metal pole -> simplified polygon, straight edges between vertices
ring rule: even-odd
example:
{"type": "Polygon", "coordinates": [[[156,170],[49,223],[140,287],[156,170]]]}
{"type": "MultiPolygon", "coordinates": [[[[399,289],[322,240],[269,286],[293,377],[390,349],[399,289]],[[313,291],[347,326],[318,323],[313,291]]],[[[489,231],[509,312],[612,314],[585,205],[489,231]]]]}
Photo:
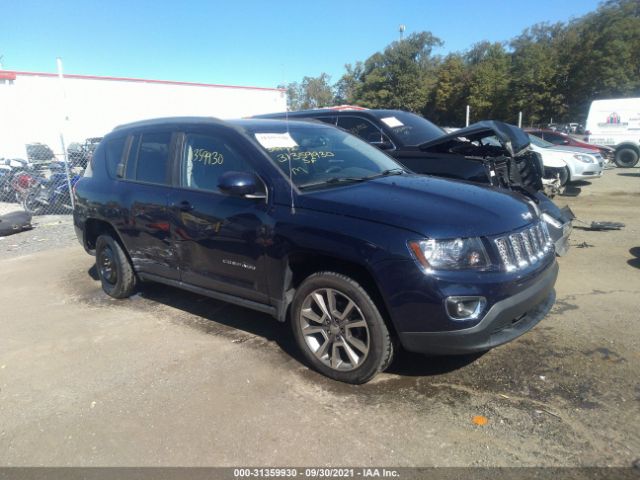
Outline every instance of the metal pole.
{"type": "Polygon", "coordinates": [[[470,107],[468,104],[466,107],[466,122],[465,126],[468,127],[470,122],[470,107]]]}
{"type": "Polygon", "coordinates": [[[521,128],[522,128],[522,111],[520,111],[518,117],[518,127],[521,128]]]}
{"type": "Polygon", "coordinates": [[[61,57],[56,58],[58,75],[62,96],[61,106],[62,120],[60,131],[60,142],[62,150],[68,189],[72,209],[75,209],[75,202],[72,189],[71,180],[71,175],[66,147],[63,133],[65,124],[67,120],[66,109],[66,97],[63,80],[63,67],[61,57]]]}

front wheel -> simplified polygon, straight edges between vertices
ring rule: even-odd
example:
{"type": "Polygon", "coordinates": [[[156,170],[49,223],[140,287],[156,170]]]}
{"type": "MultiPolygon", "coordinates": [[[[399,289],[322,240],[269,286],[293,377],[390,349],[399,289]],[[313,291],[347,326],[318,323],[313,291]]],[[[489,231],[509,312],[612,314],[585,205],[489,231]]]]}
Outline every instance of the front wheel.
{"type": "Polygon", "coordinates": [[[570,173],[569,167],[565,167],[560,171],[559,176],[560,185],[563,187],[567,184],[570,179],[571,174],[570,173]]]}
{"type": "Polygon", "coordinates": [[[614,161],[617,166],[623,168],[632,168],[637,164],[639,160],[639,156],[638,151],[630,147],[624,147],[619,149],[615,152],[615,156],[614,161]]]}
{"type": "Polygon", "coordinates": [[[393,344],[387,327],[376,305],[362,286],[349,277],[333,272],[321,272],[309,276],[296,291],[291,310],[291,324],[297,344],[312,367],[327,376],[336,380],[353,384],[360,384],[368,381],[390,364],[393,354],[393,344]]]}
{"type": "Polygon", "coordinates": [[[103,290],[112,297],[120,299],[127,298],[133,293],[136,283],[136,277],[132,266],[122,247],[114,238],[109,235],[100,235],[96,241],[96,266],[99,278],[101,282],[103,290]]]}

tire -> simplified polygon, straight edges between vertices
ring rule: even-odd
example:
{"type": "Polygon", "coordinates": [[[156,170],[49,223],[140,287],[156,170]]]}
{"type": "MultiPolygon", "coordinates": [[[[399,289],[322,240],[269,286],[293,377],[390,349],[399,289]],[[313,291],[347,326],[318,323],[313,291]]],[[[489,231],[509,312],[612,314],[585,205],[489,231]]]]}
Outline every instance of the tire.
{"type": "Polygon", "coordinates": [[[361,285],[347,276],[333,272],[318,272],[305,279],[297,290],[292,303],[290,319],[294,337],[306,360],[314,369],[332,379],[351,384],[362,384],[370,380],[378,373],[390,365],[394,351],[392,340],[388,329],[375,303],[361,285]]]}
{"type": "Polygon", "coordinates": [[[632,168],[637,164],[639,160],[639,156],[638,151],[630,147],[624,147],[617,150],[616,149],[614,161],[617,166],[623,168],[632,168]]]}
{"type": "Polygon", "coordinates": [[[39,190],[35,189],[27,193],[21,202],[23,209],[29,213],[33,215],[40,215],[46,213],[46,206],[41,203],[37,200],[39,196],[39,190]]]}
{"type": "Polygon", "coordinates": [[[109,235],[100,235],[96,241],[96,268],[104,291],[110,296],[114,298],[121,299],[129,297],[134,291],[136,284],[136,277],[132,266],[119,242],[109,235]]]}
{"type": "Polygon", "coordinates": [[[569,168],[570,167],[564,167],[564,168],[559,175],[560,185],[564,187],[569,182],[571,175],[569,168]]]}

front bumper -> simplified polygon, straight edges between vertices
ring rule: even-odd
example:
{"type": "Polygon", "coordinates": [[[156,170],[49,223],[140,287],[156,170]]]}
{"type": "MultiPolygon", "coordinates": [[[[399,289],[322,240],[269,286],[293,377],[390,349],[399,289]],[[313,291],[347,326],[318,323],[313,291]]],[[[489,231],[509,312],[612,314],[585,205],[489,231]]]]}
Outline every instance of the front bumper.
{"type": "Polygon", "coordinates": [[[604,167],[604,161],[599,162],[594,164],[587,164],[576,162],[574,162],[571,174],[570,181],[581,180],[587,180],[593,178],[598,178],[602,176],[604,167]]]}
{"type": "Polygon", "coordinates": [[[537,281],[524,290],[493,305],[489,310],[480,323],[473,327],[461,330],[436,332],[399,332],[401,345],[408,351],[429,354],[465,354],[487,350],[511,341],[530,330],[545,317],[555,302],[555,295],[554,286],[558,272],[558,266],[555,262],[552,267],[545,271],[537,281]]]}

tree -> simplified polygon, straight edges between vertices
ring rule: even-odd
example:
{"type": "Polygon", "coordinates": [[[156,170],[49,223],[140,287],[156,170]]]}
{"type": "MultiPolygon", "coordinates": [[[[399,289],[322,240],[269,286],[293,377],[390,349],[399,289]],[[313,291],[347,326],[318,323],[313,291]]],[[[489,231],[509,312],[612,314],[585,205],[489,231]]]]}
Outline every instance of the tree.
{"type": "Polygon", "coordinates": [[[554,25],[538,24],[526,29],[522,34],[511,41],[511,46],[513,50],[511,66],[512,88],[512,115],[521,110],[530,124],[543,123],[553,117],[559,117],[567,111],[566,98],[562,87],[566,72],[567,65],[561,63],[560,49],[562,44],[563,34],[563,26],[560,22],[554,25]]]}
{"type": "Polygon", "coordinates": [[[333,90],[330,84],[330,77],[327,73],[322,73],[317,77],[311,77],[305,76],[301,83],[293,82],[285,86],[280,86],[280,88],[285,88],[287,92],[288,104],[289,109],[292,111],[324,107],[333,105],[333,98],[334,100],[333,90]]]}
{"type": "Polygon", "coordinates": [[[346,71],[335,85],[334,87],[335,95],[334,103],[337,105],[342,104],[352,104],[356,102],[356,99],[359,92],[359,88],[362,82],[361,76],[362,77],[364,66],[362,62],[358,61],[355,65],[347,64],[344,66],[346,71]]]}
{"type": "Polygon", "coordinates": [[[569,66],[566,82],[566,90],[571,114],[580,118],[585,118],[590,103],[593,99],[632,96],[640,96],[640,17],[640,3],[636,0],[611,0],[604,3],[594,12],[571,22],[566,29],[566,43],[563,54],[563,61],[569,66]]]}
{"type": "Polygon", "coordinates": [[[510,68],[510,57],[501,43],[480,42],[472,47],[465,55],[469,71],[468,90],[468,102],[476,118],[485,118],[506,120],[509,115],[510,94],[509,96],[511,75],[510,68]]]}
{"type": "Polygon", "coordinates": [[[431,55],[433,48],[442,45],[442,41],[429,32],[413,33],[403,40],[393,42],[382,52],[378,52],[369,57],[364,63],[360,84],[355,99],[364,106],[372,108],[400,108],[415,112],[423,109],[428,98],[429,88],[432,84],[426,73],[434,71],[436,64],[431,55]]]}
{"type": "Polygon", "coordinates": [[[425,116],[438,123],[444,125],[462,125],[464,121],[466,100],[468,92],[467,77],[467,70],[464,59],[460,54],[454,53],[447,56],[439,65],[435,73],[435,83],[430,96],[430,100],[425,107],[422,112],[425,116]]]}

